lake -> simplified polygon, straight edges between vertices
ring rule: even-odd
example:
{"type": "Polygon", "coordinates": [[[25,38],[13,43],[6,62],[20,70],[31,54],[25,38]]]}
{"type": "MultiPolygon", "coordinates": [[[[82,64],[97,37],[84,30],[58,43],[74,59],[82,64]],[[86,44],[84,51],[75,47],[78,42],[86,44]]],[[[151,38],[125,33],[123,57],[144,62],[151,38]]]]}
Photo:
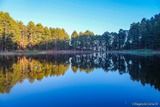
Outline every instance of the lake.
{"type": "Polygon", "coordinates": [[[83,54],[53,55],[49,55],[11,56],[0,56],[0,107],[112,107],[116,106],[119,107],[140,106],[140,105],[152,107],[156,107],[160,106],[160,56],[156,55],[152,56],[144,56],[121,54],[91,53],[93,54],[83,54]]]}

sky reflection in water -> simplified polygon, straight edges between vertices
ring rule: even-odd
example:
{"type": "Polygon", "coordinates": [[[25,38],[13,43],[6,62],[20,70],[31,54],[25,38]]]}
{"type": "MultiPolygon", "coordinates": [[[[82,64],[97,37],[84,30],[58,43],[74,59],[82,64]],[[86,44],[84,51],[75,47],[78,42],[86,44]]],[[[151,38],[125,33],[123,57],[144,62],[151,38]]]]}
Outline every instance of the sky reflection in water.
{"type": "Polygon", "coordinates": [[[0,68],[0,107],[26,107],[30,106],[33,107],[37,106],[41,107],[48,106],[50,107],[55,106],[61,107],[72,106],[90,106],[94,107],[100,106],[104,107],[109,106],[130,106],[134,102],[159,102],[160,96],[159,86],[160,82],[160,74],[159,72],[160,68],[158,65],[160,62],[160,56],[150,56],[146,57],[142,56],[120,55],[104,54],[88,54],[86,55],[60,55],[56,56],[48,55],[41,56],[1,57],[0,68]],[[5,61],[6,64],[4,64],[4,59],[5,61]]]}

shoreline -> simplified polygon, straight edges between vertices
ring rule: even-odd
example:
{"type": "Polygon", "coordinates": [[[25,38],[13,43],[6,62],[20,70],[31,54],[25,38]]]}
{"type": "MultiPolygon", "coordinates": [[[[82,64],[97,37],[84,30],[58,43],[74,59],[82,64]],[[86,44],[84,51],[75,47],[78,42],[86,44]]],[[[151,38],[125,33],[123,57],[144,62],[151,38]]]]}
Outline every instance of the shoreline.
{"type": "Polygon", "coordinates": [[[49,55],[53,55],[51,54],[55,55],[60,54],[60,55],[65,54],[81,54],[85,53],[86,54],[91,53],[95,53],[95,51],[86,51],[72,50],[46,50],[48,51],[44,50],[41,51],[37,50],[20,50],[16,51],[6,51],[0,52],[1,57],[2,56],[13,55],[46,55],[44,54],[49,55]]]}
{"type": "Polygon", "coordinates": [[[51,54],[55,55],[60,54],[60,55],[65,54],[82,54],[97,53],[108,53],[109,55],[109,53],[113,54],[111,53],[116,54],[128,54],[132,55],[147,56],[156,55],[160,55],[160,51],[158,50],[141,49],[140,49],[138,50],[119,50],[107,51],[103,52],[97,51],[93,51],[77,50],[40,50],[42,51],[36,50],[25,50],[9,51],[2,51],[0,52],[0,56],[16,55],[46,55],[44,54],[49,55],[53,55],[51,54]]]}

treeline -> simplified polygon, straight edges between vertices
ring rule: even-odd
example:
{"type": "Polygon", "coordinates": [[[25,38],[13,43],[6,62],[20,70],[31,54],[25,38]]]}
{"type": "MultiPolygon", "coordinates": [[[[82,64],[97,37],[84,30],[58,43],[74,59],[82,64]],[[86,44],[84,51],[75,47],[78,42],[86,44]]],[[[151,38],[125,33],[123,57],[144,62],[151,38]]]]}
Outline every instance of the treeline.
{"type": "Polygon", "coordinates": [[[146,19],[144,18],[140,21],[142,22],[132,23],[129,30],[126,30],[120,29],[118,33],[114,32],[105,32],[104,34],[100,35],[94,35],[92,32],[88,31],[84,33],[79,33],[79,34],[75,31],[73,32],[71,40],[72,45],[74,49],[79,49],[96,50],[100,51],[115,50],[120,50],[139,49],[153,49],[157,50],[160,49],[160,14],[158,14],[153,17],[149,19],[146,19]]]}
{"type": "Polygon", "coordinates": [[[40,24],[35,24],[35,23],[31,21],[25,26],[22,22],[18,21],[16,21],[12,18],[10,16],[8,13],[0,12],[0,49],[1,51],[23,49],[57,49],[68,48],[69,46],[69,36],[64,29],[58,28],[50,28],[46,27],[39,23],[40,24]]]}
{"type": "Polygon", "coordinates": [[[0,12],[0,50],[2,51],[17,50],[27,50],[25,49],[32,50],[87,50],[102,51],[113,50],[146,49],[160,49],[160,14],[158,14],[153,17],[149,19],[142,18],[141,22],[133,23],[131,25],[129,30],[126,30],[120,29],[118,33],[114,32],[105,32],[104,34],[100,35],[96,35],[92,32],[88,30],[84,32],[80,32],[74,31],[71,36],[71,39],[70,37],[64,29],[58,28],[53,28],[44,26],[40,23],[36,24],[32,21],[25,25],[20,21],[16,21],[12,18],[11,18],[9,14],[4,12],[0,12]]]}

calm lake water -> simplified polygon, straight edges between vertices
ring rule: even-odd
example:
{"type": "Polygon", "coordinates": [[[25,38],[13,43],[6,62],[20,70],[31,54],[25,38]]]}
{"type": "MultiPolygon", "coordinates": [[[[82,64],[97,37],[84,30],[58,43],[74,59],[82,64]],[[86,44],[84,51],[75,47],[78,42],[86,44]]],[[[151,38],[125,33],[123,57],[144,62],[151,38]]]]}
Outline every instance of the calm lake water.
{"type": "Polygon", "coordinates": [[[160,56],[136,56],[130,55],[108,54],[104,54],[94,53],[96,54],[62,55],[56,55],[14,56],[0,56],[0,107],[113,107],[138,106],[137,104],[145,103],[150,104],[154,104],[146,107],[160,107],[160,56]]]}

